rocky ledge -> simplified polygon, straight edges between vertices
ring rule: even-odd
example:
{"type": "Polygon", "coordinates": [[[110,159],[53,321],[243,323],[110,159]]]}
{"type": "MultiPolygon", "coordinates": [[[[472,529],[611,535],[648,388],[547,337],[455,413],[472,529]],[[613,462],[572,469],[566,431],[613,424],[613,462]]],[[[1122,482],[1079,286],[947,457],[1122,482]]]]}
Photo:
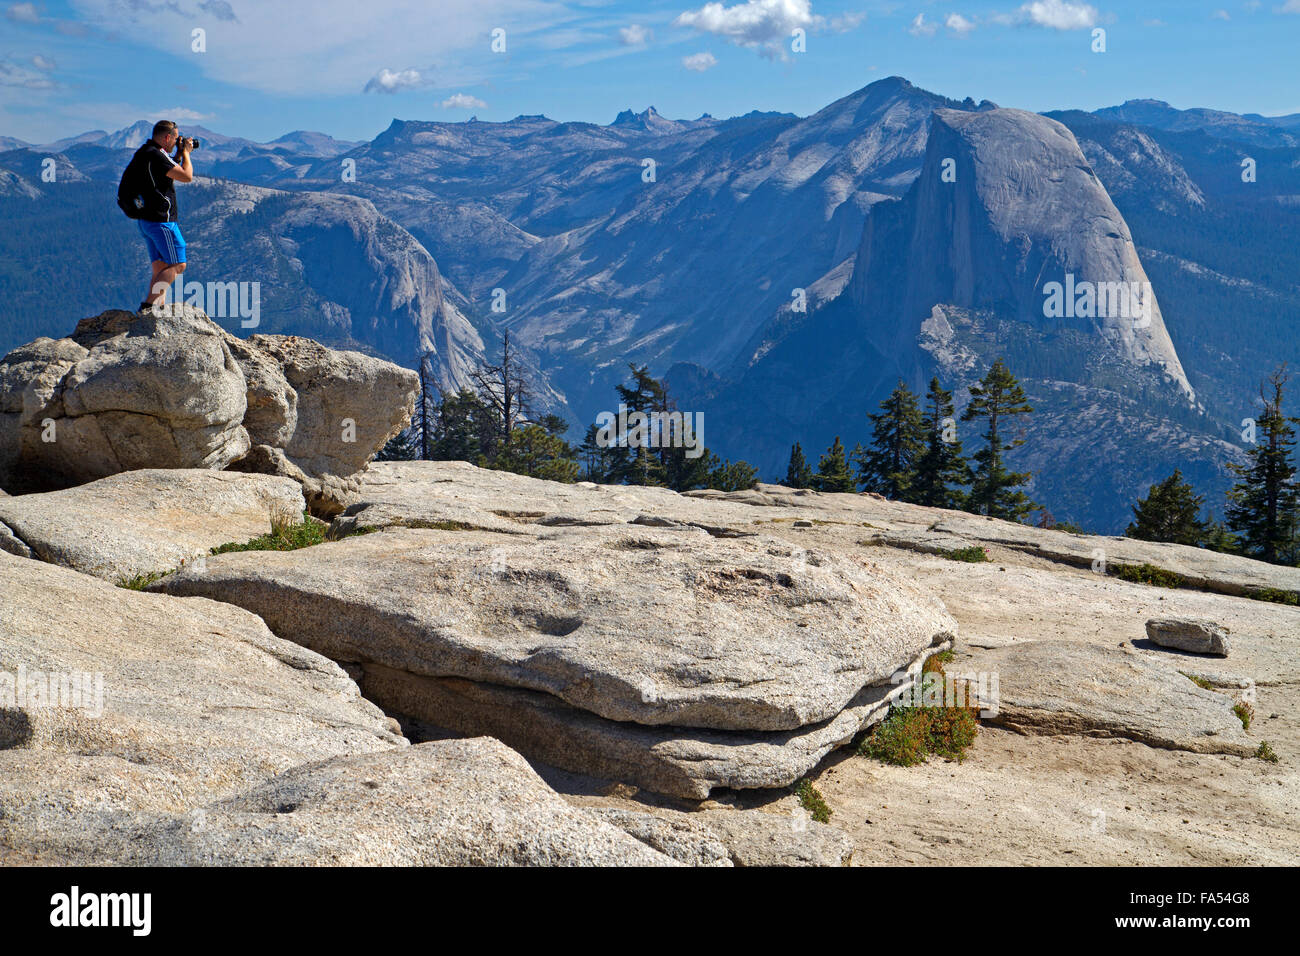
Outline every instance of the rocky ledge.
{"type": "Polygon", "coordinates": [[[349,481],[409,419],[419,379],[413,371],[359,353],[336,351],[294,336],[255,335],[244,341],[224,331],[198,308],[179,306],[136,313],[114,310],[80,321],[72,335],[62,339],[39,338],[0,359],[0,485],[11,493],[41,491],[70,486],[130,470],[148,468],[232,469],[291,477],[299,482],[314,510],[336,512],[341,495],[352,487],[349,481]]]}

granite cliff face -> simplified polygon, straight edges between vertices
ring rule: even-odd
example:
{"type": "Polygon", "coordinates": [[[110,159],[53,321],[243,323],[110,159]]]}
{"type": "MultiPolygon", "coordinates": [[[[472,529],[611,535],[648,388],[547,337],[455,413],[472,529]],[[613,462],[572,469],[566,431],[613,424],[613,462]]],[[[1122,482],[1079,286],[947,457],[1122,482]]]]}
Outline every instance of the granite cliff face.
{"type": "MultiPolygon", "coordinates": [[[[852,267],[839,266],[810,288],[808,313],[783,312],[763,330],[737,387],[717,386],[706,408],[727,421],[742,415],[766,422],[752,459],[779,467],[790,447],[765,435],[787,429],[809,448],[825,448],[836,434],[863,435],[848,423],[874,409],[900,378],[919,393],[936,374],[964,406],[970,386],[1001,356],[1024,384],[1035,412],[1016,427],[1026,444],[1013,455],[1013,466],[1035,474],[1029,491],[1057,515],[1097,529],[1119,530],[1129,518],[1128,504],[1150,483],[1180,467],[1215,501],[1226,486],[1226,465],[1237,453],[1208,423],[1166,327],[1160,305],[1124,219],[1066,126],[1046,117],[1012,109],[940,110],[933,113],[920,173],[902,198],[872,205],[852,267]]],[[[1171,165],[1155,144],[1146,141],[1145,165],[1171,165]]],[[[973,431],[962,440],[978,445],[973,431]]]]}
{"type": "Polygon", "coordinates": [[[915,353],[918,335],[937,305],[987,313],[1051,338],[1073,331],[1087,350],[1085,380],[1155,378],[1190,402],[1195,400],[1127,225],[1066,127],[1050,119],[1019,110],[1002,109],[978,113],[938,110],[934,115],[922,172],[902,201],[877,207],[866,223],[849,292],[874,347],[888,355],[915,353]]]}

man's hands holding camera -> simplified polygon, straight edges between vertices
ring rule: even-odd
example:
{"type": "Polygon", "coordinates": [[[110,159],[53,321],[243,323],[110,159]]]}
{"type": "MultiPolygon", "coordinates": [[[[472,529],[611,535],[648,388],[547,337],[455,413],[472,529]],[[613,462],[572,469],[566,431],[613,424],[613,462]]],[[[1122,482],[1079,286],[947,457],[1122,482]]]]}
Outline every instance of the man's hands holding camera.
{"type": "Polygon", "coordinates": [[[197,149],[200,147],[200,141],[196,139],[182,136],[178,136],[176,146],[178,153],[185,154],[197,149]]]}

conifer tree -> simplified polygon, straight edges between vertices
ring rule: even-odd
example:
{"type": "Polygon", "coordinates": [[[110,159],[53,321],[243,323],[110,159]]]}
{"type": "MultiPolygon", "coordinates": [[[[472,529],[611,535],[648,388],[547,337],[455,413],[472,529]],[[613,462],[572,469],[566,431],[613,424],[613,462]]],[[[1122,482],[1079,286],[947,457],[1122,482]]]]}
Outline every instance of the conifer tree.
{"type": "Polygon", "coordinates": [[[789,487],[796,488],[806,488],[811,487],[813,479],[813,472],[804,455],[800,443],[796,442],[792,447],[790,458],[784,483],[789,487]]]}
{"type": "Polygon", "coordinates": [[[917,463],[916,476],[908,498],[910,502],[931,507],[954,509],[962,507],[966,496],[961,487],[970,484],[973,478],[969,465],[963,455],[962,444],[956,435],[952,392],[942,389],[938,377],[933,377],[929,386],[922,423],[926,447],[917,463]]]}
{"type": "Polygon", "coordinates": [[[813,479],[813,487],[817,490],[825,492],[856,492],[856,486],[850,472],[844,449],[839,436],[835,436],[833,445],[820,458],[818,470],[813,479]]]}
{"type": "Polygon", "coordinates": [[[475,463],[494,454],[499,434],[499,424],[492,409],[472,389],[463,389],[455,394],[444,394],[433,410],[429,419],[431,424],[428,449],[422,456],[441,461],[456,460],[475,463]]]}
{"type": "Polygon", "coordinates": [[[599,483],[613,483],[617,481],[614,475],[616,460],[615,449],[601,444],[598,439],[599,427],[595,424],[590,424],[586,432],[584,438],[578,449],[584,480],[599,483]]]}
{"type": "Polygon", "coordinates": [[[1296,564],[1300,556],[1300,489],[1296,482],[1296,469],[1291,460],[1291,451],[1296,439],[1294,425],[1298,420],[1284,415],[1282,410],[1285,386],[1288,380],[1284,364],[1273,373],[1261,388],[1262,413],[1257,423],[1258,444],[1247,453],[1248,464],[1230,466],[1239,478],[1229,493],[1229,501],[1225,516],[1227,526],[1237,533],[1241,553],[1272,563],[1296,564]]]}
{"type": "Polygon", "coordinates": [[[713,453],[707,454],[707,475],[705,487],[721,491],[739,491],[753,488],[757,479],[757,469],[742,460],[734,462],[721,460],[713,453]]]}
{"type": "Polygon", "coordinates": [[[910,500],[909,493],[916,476],[917,463],[925,449],[921,415],[916,396],[901,379],[889,396],[881,403],[879,412],[867,415],[874,425],[870,449],[855,449],[853,458],[858,471],[857,480],[866,490],[880,494],[892,500],[910,500]]]}
{"type": "Polygon", "coordinates": [[[528,420],[531,401],[531,390],[524,375],[524,367],[517,348],[513,348],[508,331],[503,336],[500,362],[496,364],[485,364],[470,372],[470,378],[476,388],[479,400],[493,410],[495,428],[481,437],[481,453],[492,459],[497,453],[499,447],[507,445],[515,428],[528,420]]]}
{"type": "Polygon", "coordinates": [[[570,483],[576,481],[579,471],[579,464],[573,457],[573,451],[562,438],[539,425],[530,423],[519,426],[511,432],[508,442],[493,459],[484,463],[493,470],[503,470],[541,479],[570,483]]]}
{"type": "Polygon", "coordinates": [[[965,508],[975,513],[1017,521],[1037,507],[1018,487],[1029,481],[1030,474],[1010,472],[1005,466],[1004,453],[1024,444],[1023,439],[1007,440],[1004,434],[1010,418],[1032,412],[1022,388],[999,357],[983,379],[971,388],[971,401],[962,415],[962,421],[986,420],[985,447],[974,455],[976,466],[965,508]]]}
{"type": "Polygon", "coordinates": [[[1206,522],[1199,517],[1205,497],[1196,495],[1192,487],[1184,479],[1177,468],[1167,479],[1151,486],[1145,498],[1133,506],[1134,518],[1124,532],[1126,536],[1142,540],[1200,546],[1204,543],[1209,529],[1206,522]]]}
{"type": "MultiPolygon", "coordinates": [[[[619,440],[618,445],[611,449],[614,462],[611,476],[616,482],[640,485],[666,485],[667,475],[663,460],[656,450],[649,447],[649,427],[628,429],[633,434],[616,436],[619,440]]],[[[616,385],[620,403],[626,407],[628,413],[641,412],[648,416],[655,412],[664,412],[667,408],[667,394],[663,384],[649,374],[647,365],[628,364],[633,381],[630,386],[616,385]]]]}

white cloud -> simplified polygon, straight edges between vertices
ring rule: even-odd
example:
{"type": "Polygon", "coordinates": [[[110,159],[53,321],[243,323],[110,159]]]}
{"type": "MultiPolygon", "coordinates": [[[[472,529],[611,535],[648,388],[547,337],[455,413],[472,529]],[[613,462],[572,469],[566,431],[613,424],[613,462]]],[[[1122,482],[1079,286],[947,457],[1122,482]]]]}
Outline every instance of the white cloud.
{"type": "Polygon", "coordinates": [[[838,33],[847,32],[854,29],[862,23],[866,18],[866,14],[859,12],[852,12],[840,15],[831,18],[829,22],[830,29],[838,33]]]}
{"type": "MultiPolygon", "coordinates": [[[[1276,13],[1283,14],[1300,14],[1300,0],[1288,0],[1280,6],[1274,8],[1276,13]]],[[[1250,9],[1256,9],[1258,4],[1254,7],[1250,7],[1250,9]]]]}
{"type": "MultiPolygon", "coordinates": [[[[452,89],[472,87],[504,75],[518,76],[520,69],[519,51],[530,51],[530,66],[548,65],[550,53],[538,53],[542,39],[555,32],[556,20],[571,16],[578,8],[574,0],[368,0],[360,7],[355,0],[277,0],[273,3],[230,0],[237,22],[212,17],[205,22],[207,52],[187,58],[198,79],[227,83],[245,89],[280,95],[353,95],[375,80],[372,90],[383,88],[377,74],[381,67],[400,74],[407,67],[438,63],[438,84],[452,89]],[[490,54],[493,29],[506,30],[507,55],[490,54]]],[[[170,55],[188,49],[195,16],[172,11],[193,8],[194,0],[152,0],[147,5],[113,0],[68,0],[79,21],[94,31],[113,32],[170,55]]],[[[591,40],[608,45],[613,24],[591,32],[591,40]]]]}
{"type": "Polygon", "coordinates": [[[1213,19],[1228,21],[1231,19],[1230,14],[1224,9],[1218,9],[1210,16],[1213,19]]]}
{"type": "Polygon", "coordinates": [[[38,69],[47,72],[53,71],[57,68],[57,64],[53,59],[45,57],[39,54],[34,54],[31,58],[32,64],[38,69]]]}
{"type": "Polygon", "coordinates": [[[717,65],[718,61],[714,55],[710,52],[705,51],[683,57],[681,62],[686,69],[698,72],[704,72],[717,65]]]}
{"type": "Polygon", "coordinates": [[[628,46],[644,46],[653,35],[651,29],[639,24],[633,24],[619,29],[621,44],[628,46]]]}
{"type": "Polygon", "coordinates": [[[456,93],[441,102],[441,106],[445,109],[484,109],[488,108],[488,104],[484,101],[471,95],[462,93],[456,93]]]}
{"type": "Polygon", "coordinates": [[[399,71],[392,71],[385,68],[376,73],[365,85],[364,92],[386,93],[391,94],[406,90],[422,88],[431,85],[433,81],[419,70],[413,69],[407,69],[399,71]]]}
{"type": "Polygon", "coordinates": [[[28,2],[10,4],[6,11],[6,16],[10,21],[29,24],[38,24],[40,19],[34,3],[28,2]]]}
{"type": "Polygon", "coordinates": [[[757,49],[765,56],[785,58],[785,43],[789,40],[794,29],[815,29],[825,25],[825,18],[813,14],[810,0],[749,0],[729,7],[720,2],[711,2],[697,10],[684,12],[674,20],[674,24],[721,37],[738,46],[757,49]]]}
{"type": "Polygon", "coordinates": [[[177,107],[145,113],[146,115],[165,117],[177,122],[198,122],[213,119],[213,114],[207,114],[181,107],[177,107]]]}
{"type": "Polygon", "coordinates": [[[915,36],[932,36],[938,31],[938,25],[926,21],[923,13],[918,13],[909,26],[908,32],[915,36]]]}
{"type": "Polygon", "coordinates": [[[1098,10],[1089,4],[1070,2],[1066,0],[1034,0],[1023,4],[1013,16],[998,18],[1005,22],[1027,24],[1058,30],[1088,29],[1096,25],[1100,18],[1098,10]]]}
{"type": "Polygon", "coordinates": [[[945,20],[945,26],[950,30],[960,35],[964,35],[972,31],[976,28],[976,23],[958,13],[950,13],[945,20]]]}
{"type": "Polygon", "coordinates": [[[54,89],[58,84],[43,73],[36,71],[7,59],[1,59],[0,64],[0,86],[18,87],[30,90],[54,89]]]}

